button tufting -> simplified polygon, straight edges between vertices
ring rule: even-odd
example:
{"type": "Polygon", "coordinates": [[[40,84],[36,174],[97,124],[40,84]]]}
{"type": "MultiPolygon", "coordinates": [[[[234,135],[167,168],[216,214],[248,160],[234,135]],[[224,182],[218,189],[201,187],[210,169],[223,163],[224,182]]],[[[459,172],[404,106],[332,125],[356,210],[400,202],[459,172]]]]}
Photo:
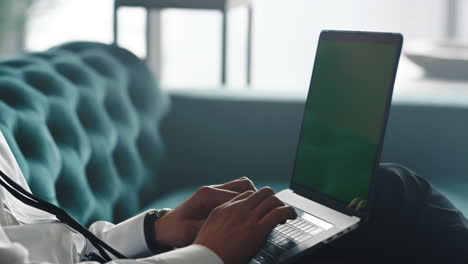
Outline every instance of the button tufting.
{"type": "Polygon", "coordinates": [[[49,115],[47,121],[47,126],[55,142],[59,148],[68,148],[72,149],[77,152],[82,160],[86,160],[89,155],[90,147],[83,130],[79,122],[70,110],[62,103],[53,103],[50,108],[49,115]]]}
{"type": "Polygon", "coordinates": [[[118,47],[95,43],[79,42],[66,44],[44,52],[28,54],[16,59],[0,61],[0,128],[7,139],[33,192],[50,201],[61,205],[85,225],[94,220],[122,220],[139,212],[144,207],[140,202],[140,192],[145,184],[154,183],[158,176],[157,171],[162,153],[162,143],[159,135],[158,124],[167,104],[148,68],[141,60],[129,52],[118,47]]]}
{"type": "Polygon", "coordinates": [[[30,88],[30,86],[20,80],[9,77],[5,77],[0,79],[0,101],[6,104],[12,108],[21,111],[33,111],[39,114],[44,114],[47,108],[47,103],[45,99],[36,91],[30,88]]]}
{"type": "Polygon", "coordinates": [[[54,65],[57,72],[59,73],[71,82],[76,85],[82,85],[85,87],[90,86],[92,83],[92,77],[78,64],[74,64],[70,62],[57,61],[54,65]]]}
{"type": "Polygon", "coordinates": [[[55,95],[62,96],[66,92],[67,84],[60,77],[56,76],[49,70],[49,71],[42,69],[33,68],[24,72],[24,76],[25,82],[29,84],[32,87],[36,89],[46,95],[51,96],[55,95]]]}

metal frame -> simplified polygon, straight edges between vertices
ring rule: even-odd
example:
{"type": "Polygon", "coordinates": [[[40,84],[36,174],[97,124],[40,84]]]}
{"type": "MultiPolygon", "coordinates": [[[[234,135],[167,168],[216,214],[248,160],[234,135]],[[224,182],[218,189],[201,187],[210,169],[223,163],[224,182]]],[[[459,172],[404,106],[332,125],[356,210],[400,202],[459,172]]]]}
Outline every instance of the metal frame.
{"type": "Polygon", "coordinates": [[[454,39],[457,37],[459,28],[459,15],[458,10],[460,6],[460,1],[458,0],[447,0],[446,21],[446,37],[449,39],[454,39]]]}
{"type": "Polygon", "coordinates": [[[222,12],[222,17],[221,70],[221,83],[226,85],[227,79],[227,12],[231,9],[240,6],[246,6],[248,11],[247,41],[246,64],[246,82],[250,86],[252,78],[252,69],[251,65],[252,59],[252,35],[253,15],[252,0],[114,0],[113,21],[113,43],[118,45],[118,9],[121,7],[140,7],[145,8],[147,13],[146,24],[146,51],[147,61],[152,64],[156,74],[160,76],[162,71],[161,66],[161,61],[162,57],[161,50],[161,27],[160,10],[168,8],[192,9],[205,10],[213,10],[222,12]],[[154,46],[158,47],[154,49],[149,49],[154,46]]]}

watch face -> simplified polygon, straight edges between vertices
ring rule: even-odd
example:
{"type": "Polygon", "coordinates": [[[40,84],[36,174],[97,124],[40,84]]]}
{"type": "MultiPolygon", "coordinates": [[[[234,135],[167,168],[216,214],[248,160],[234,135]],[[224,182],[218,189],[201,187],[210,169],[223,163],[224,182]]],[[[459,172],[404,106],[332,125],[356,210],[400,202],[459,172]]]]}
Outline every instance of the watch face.
{"type": "Polygon", "coordinates": [[[171,209],[165,208],[164,209],[160,209],[155,211],[156,216],[159,218],[163,216],[171,211],[171,209]]]}

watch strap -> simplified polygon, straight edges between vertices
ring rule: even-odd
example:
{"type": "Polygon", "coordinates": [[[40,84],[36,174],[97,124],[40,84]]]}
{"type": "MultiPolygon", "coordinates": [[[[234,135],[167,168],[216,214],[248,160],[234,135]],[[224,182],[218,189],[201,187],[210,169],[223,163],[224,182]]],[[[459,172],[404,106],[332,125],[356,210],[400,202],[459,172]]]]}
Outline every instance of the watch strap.
{"type": "Polygon", "coordinates": [[[158,254],[163,253],[169,251],[174,248],[170,246],[161,245],[156,239],[157,230],[156,229],[155,222],[164,215],[171,211],[171,209],[164,208],[166,209],[153,210],[149,211],[146,215],[144,221],[144,229],[145,239],[148,247],[153,254],[158,254]]]}

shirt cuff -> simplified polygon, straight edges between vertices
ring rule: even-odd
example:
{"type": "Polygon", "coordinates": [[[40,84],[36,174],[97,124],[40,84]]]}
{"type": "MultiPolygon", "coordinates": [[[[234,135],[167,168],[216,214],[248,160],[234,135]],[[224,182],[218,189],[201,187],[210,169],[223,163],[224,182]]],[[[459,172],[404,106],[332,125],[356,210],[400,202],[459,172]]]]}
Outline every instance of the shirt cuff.
{"type": "Polygon", "coordinates": [[[200,245],[191,245],[186,247],[177,249],[172,251],[139,260],[144,261],[150,263],[178,264],[184,263],[197,264],[225,264],[222,260],[218,255],[208,248],[200,245]]]}
{"type": "Polygon", "coordinates": [[[90,231],[96,234],[100,238],[119,251],[128,257],[135,257],[148,256],[152,254],[146,242],[146,239],[144,231],[144,220],[146,215],[146,211],[125,221],[116,225],[107,222],[101,221],[95,223],[90,227],[90,231]]]}
{"type": "Polygon", "coordinates": [[[119,224],[118,226],[125,225],[125,229],[129,231],[125,233],[128,238],[128,244],[133,243],[134,245],[127,249],[132,253],[128,255],[137,256],[148,256],[153,254],[151,250],[148,246],[146,239],[146,236],[144,228],[144,221],[146,216],[149,211],[145,211],[147,212],[142,213],[119,224]]]}

